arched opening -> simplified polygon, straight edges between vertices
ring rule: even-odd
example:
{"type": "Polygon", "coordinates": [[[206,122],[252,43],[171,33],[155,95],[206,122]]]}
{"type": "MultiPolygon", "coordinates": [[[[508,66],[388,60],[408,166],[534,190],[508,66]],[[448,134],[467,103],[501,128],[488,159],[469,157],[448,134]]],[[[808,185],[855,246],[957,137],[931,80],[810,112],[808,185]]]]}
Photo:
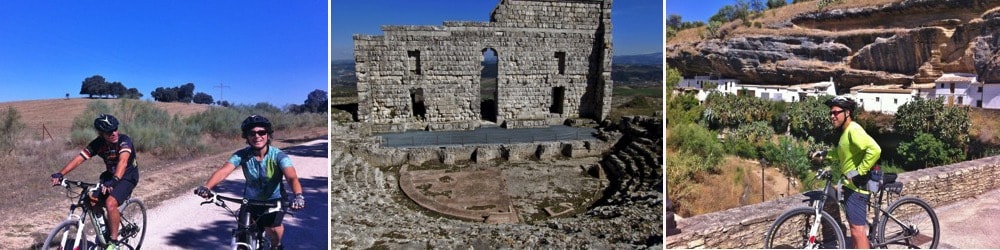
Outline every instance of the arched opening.
{"type": "Polygon", "coordinates": [[[424,100],[425,100],[424,96],[424,92],[422,88],[417,88],[415,89],[410,89],[411,107],[411,114],[419,120],[424,120],[426,116],[426,106],[424,100]]]}
{"type": "Polygon", "coordinates": [[[481,63],[482,68],[480,76],[480,101],[481,119],[496,122],[498,121],[498,60],[498,55],[495,49],[489,48],[482,49],[483,59],[481,63]]]}

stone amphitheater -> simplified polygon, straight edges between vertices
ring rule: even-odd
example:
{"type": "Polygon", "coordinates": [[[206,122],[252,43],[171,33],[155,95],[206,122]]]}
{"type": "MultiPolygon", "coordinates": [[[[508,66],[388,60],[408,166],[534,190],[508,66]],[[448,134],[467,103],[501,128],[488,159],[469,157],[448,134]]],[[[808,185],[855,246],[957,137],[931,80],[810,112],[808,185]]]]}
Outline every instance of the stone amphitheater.
{"type": "Polygon", "coordinates": [[[401,192],[399,166],[380,166],[384,160],[377,152],[383,152],[378,137],[361,137],[356,123],[340,124],[334,122],[331,129],[332,139],[330,189],[331,195],[330,214],[331,248],[539,248],[660,248],[663,242],[662,223],[663,200],[662,187],[662,120],[644,117],[627,117],[618,122],[601,124],[597,137],[608,140],[607,152],[598,158],[607,183],[594,202],[581,213],[544,219],[521,218],[520,223],[495,224],[451,218],[427,210],[415,205],[401,192]]]}

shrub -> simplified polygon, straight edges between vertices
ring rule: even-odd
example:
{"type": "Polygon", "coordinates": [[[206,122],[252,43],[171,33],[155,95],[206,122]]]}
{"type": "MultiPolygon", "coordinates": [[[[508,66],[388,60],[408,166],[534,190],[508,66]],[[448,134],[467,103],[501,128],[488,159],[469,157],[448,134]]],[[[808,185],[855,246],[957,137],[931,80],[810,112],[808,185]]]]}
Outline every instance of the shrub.
{"type": "Polygon", "coordinates": [[[5,153],[5,154],[13,150],[17,144],[17,138],[24,128],[25,126],[21,121],[21,115],[19,114],[18,110],[12,107],[8,107],[3,111],[2,121],[0,121],[0,152],[5,153]]]}
{"type": "Polygon", "coordinates": [[[829,108],[823,103],[833,97],[830,96],[823,96],[818,98],[812,97],[804,99],[800,102],[791,104],[788,113],[789,132],[794,136],[805,139],[812,137],[814,141],[820,141],[832,144],[833,137],[829,136],[834,133],[832,124],[828,116],[829,108]]]}
{"type": "Polygon", "coordinates": [[[691,123],[675,125],[670,131],[670,138],[667,142],[668,145],[678,149],[683,154],[690,154],[697,155],[703,159],[699,162],[699,170],[708,171],[714,173],[718,171],[717,166],[722,159],[724,154],[724,150],[722,145],[717,139],[715,134],[707,129],[699,125],[691,123]]]}
{"type": "Polygon", "coordinates": [[[809,149],[805,144],[796,142],[794,138],[789,136],[780,136],[778,143],[769,143],[765,145],[762,154],[765,159],[773,166],[776,166],[784,172],[786,176],[790,176],[798,178],[803,184],[800,188],[804,190],[813,188],[813,179],[809,170],[810,165],[808,153],[809,149]]]}
{"type": "Polygon", "coordinates": [[[725,141],[725,145],[728,152],[744,158],[755,159],[759,158],[759,153],[765,144],[767,144],[774,134],[774,130],[766,122],[760,121],[759,121],[743,125],[729,134],[725,141]]]}
{"type": "Polygon", "coordinates": [[[966,157],[963,151],[946,144],[930,134],[919,132],[912,142],[901,142],[897,150],[900,156],[903,157],[905,167],[912,169],[917,168],[923,168],[948,164],[958,162],[966,157]]]}

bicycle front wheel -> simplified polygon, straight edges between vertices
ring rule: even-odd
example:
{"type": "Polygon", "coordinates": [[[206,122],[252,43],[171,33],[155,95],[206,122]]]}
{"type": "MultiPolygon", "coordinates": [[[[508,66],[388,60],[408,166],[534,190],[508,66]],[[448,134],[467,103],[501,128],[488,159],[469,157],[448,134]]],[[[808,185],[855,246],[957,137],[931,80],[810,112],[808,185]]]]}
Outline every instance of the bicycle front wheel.
{"type": "Polygon", "coordinates": [[[886,212],[879,221],[877,239],[884,244],[886,248],[937,248],[940,238],[940,225],[937,217],[931,206],[922,200],[914,197],[904,197],[890,205],[886,212]]]}
{"type": "Polygon", "coordinates": [[[845,248],[845,242],[844,235],[838,224],[830,215],[825,212],[820,212],[820,221],[815,236],[810,236],[810,233],[816,221],[816,212],[814,208],[808,207],[802,207],[790,210],[779,216],[766,233],[764,241],[764,248],[796,248],[800,249],[805,248],[845,248]]]}
{"type": "Polygon", "coordinates": [[[140,249],[143,242],[147,227],[146,222],[147,220],[146,209],[142,201],[136,198],[128,199],[125,205],[120,207],[121,217],[121,227],[119,231],[119,242],[128,246],[132,249],[140,249]]]}
{"type": "Polygon", "coordinates": [[[55,229],[48,234],[43,244],[42,249],[87,249],[87,243],[85,232],[79,227],[78,220],[73,219],[64,221],[55,227],[55,229]]]}

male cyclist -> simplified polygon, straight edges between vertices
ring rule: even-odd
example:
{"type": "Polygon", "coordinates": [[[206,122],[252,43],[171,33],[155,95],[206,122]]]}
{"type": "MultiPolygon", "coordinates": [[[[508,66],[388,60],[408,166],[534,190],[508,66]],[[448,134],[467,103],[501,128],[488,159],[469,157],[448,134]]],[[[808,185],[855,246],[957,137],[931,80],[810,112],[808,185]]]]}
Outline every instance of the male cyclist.
{"type": "MultiPolygon", "coordinates": [[[[867,223],[867,204],[870,198],[870,192],[865,189],[870,178],[870,171],[880,157],[881,149],[872,137],[858,124],[853,121],[857,104],[849,98],[838,96],[824,103],[830,108],[829,114],[835,130],[840,137],[827,157],[837,162],[833,170],[844,175],[842,189],[845,205],[845,211],[849,224],[851,236],[854,242],[854,248],[861,249],[866,249],[870,247],[866,234],[865,228],[867,223]]],[[[827,201],[826,205],[833,205],[833,210],[826,210],[839,219],[839,212],[836,208],[836,203],[827,201]]]]}
{"type": "MultiPolygon", "coordinates": [[[[238,167],[242,168],[245,178],[244,197],[256,201],[272,202],[284,199],[286,194],[281,178],[287,180],[294,194],[290,208],[297,210],[305,207],[305,201],[302,193],[302,189],[295,170],[289,157],[279,149],[270,145],[273,132],[272,125],[268,119],[262,116],[253,115],[246,118],[241,125],[242,136],[249,146],[234,153],[222,167],[215,171],[205,185],[197,188],[194,193],[205,198],[210,198],[213,194],[211,189],[222,181],[238,167]]],[[[280,211],[267,213],[267,208],[252,206],[240,208],[240,219],[243,213],[250,213],[250,218],[257,218],[255,226],[264,228],[270,237],[272,249],[282,249],[281,240],[283,229],[282,221],[284,213],[280,211]]]]}
{"type": "Polygon", "coordinates": [[[107,170],[99,176],[103,187],[98,194],[92,194],[91,198],[97,200],[97,204],[103,204],[107,211],[106,225],[108,225],[111,240],[108,249],[116,249],[118,233],[121,217],[118,207],[121,202],[129,198],[139,179],[139,173],[136,161],[136,154],[133,143],[130,137],[124,134],[120,134],[118,130],[119,122],[115,117],[107,114],[101,114],[94,121],[94,126],[100,135],[90,142],[80,153],[58,172],[51,175],[53,185],[58,185],[62,178],[85,161],[94,156],[100,156],[104,161],[107,170]]]}

